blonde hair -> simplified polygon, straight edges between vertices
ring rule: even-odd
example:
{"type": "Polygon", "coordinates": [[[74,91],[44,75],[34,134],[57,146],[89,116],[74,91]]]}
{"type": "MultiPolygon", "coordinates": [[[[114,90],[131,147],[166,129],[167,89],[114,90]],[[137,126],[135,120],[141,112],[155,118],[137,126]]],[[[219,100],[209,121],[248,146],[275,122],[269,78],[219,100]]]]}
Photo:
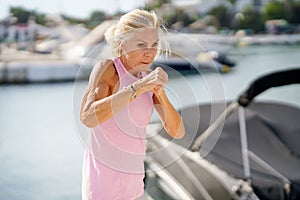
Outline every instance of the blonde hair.
{"type": "Polygon", "coordinates": [[[119,57],[120,55],[120,51],[121,43],[125,40],[129,38],[134,32],[141,28],[158,28],[159,39],[160,37],[158,48],[158,53],[162,52],[161,49],[167,54],[171,51],[168,43],[165,37],[166,33],[166,29],[154,11],[148,11],[139,9],[135,9],[135,10],[123,15],[118,22],[114,24],[106,31],[104,35],[106,40],[112,47],[114,56],[119,57]]]}

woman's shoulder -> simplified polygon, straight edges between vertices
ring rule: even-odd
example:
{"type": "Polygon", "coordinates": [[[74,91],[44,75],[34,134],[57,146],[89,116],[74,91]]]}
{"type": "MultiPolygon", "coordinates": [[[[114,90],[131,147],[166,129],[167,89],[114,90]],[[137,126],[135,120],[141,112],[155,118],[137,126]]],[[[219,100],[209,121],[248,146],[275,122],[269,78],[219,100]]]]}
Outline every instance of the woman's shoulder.
{"type": "Polygon", "coordinates": [[[113,60],[109,59],[104,59],[106,60],[100,60],[94,65],[93,70],[93,71],[97,71],[98,73],[101,72],[105,72],[110,71],[114,68],[113,65],[113,60]]]}
{"type": "Polygon", "coordinates": [[[116,71],[113,62],[113,60],[109,59],[104,59],[106,60],[101,60],[99,61],[95,64],[91,73],[90,80],[91,81],[95,83],[96,81],[97,83],[100,81],[108,81],[114,79],[115,75],[116,75],[116,71]]]}

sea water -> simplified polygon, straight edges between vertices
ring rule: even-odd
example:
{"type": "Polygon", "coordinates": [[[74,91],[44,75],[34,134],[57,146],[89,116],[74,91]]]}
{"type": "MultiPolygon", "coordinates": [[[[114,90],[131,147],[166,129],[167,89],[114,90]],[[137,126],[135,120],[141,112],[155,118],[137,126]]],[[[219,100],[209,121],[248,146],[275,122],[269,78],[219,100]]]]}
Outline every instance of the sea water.
{"type": "MultiPolygon", "coordinates": [[[[43,84],[13,85],[6,85],[0,86],[0,122],[1,126],[0,137],[0,199],[19,200],[29,199],[34,200],[77,200],[81,199],[81,170],[84,147],[78,133],[81,129],[78,123],[78,109],[83,91],[87,85],[87,81],[76,82],[43,84]]],[[[264,74],[279,70],[300,67],[300,45],[295,45],[281,46],[252,46],[240,48],[233,48],[229,53],[230,58],[236,61],[237,65],[230,73],[222,74],[215,71],[202,71],[184,74],[173,72],[169,74],[169,82],[166,88],[168,96],[177,109],[181,109],[187,106],[200,103],[224,102],[235,99],[247,88],[251,81],[264,74]]],[[[300,108],[300,88],[297,84],[278,88],[271,89],[257,97],[258,101],[282,101],[300,108]]],[[[153,120],[157,120],[157,115],[154,115],[153,120]]]]}

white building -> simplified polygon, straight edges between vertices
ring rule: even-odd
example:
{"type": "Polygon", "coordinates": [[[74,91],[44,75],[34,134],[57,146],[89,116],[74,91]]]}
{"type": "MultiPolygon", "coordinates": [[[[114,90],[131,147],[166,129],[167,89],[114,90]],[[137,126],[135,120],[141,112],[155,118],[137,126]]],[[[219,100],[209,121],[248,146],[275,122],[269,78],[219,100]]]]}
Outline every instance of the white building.
{"type": "MultiPolygon", "coordinates": [[[[217,6],[224,5],[222,6],[232,7],[231,3],[227,0],[172,0],[170,5],[169,6],[165,6],[165,8],[167,12],[171,10],[170,7],[178,7],[183,9],[187,9],[190,12],[197,12],[201,14],[204,14],[213,8],[217,6]]],[[[236,11],[241,11],[248,5],[252,5],[259,10],[263,8],[267,3],[271,1],[272,0],[237,0],[234,6],[236,11]]]]}
{"type": "Polygon", "coordinates": [[[186,9],[187,9],[192,12],[195,11],[201,14],[204,14],[213,8],[221,5],[230,7],[232,5],[226,0],[172,0],[172,4],[176,7],[180,7],[186,9]]]}

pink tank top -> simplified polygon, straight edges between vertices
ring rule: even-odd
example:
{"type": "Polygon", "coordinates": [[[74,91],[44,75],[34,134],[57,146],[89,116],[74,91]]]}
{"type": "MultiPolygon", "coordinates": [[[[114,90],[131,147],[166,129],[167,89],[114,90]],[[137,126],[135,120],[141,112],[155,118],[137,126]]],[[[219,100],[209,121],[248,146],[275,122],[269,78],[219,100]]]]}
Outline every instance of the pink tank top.
{"type": "MultiPolygon", "coordinates": [[[[114,169],[124,172],[137,173],[144,173],[145,144],[146,131],[146,127],[150,122],[153,110],[153,106],[152,93],[146,92],[139,96],[120,111],[114,114],[114,116],[92,129],[90,141],[91,147],[90,151],[94,157],[100,161],[103,164],[114,169]]],[[[121,62],[119,58],[115,58],[113,62],[119,77],[120,84],[119,85],[119,90],[120,90],[138,80],[138,78],[129,73],[121,62]]]]}
{"type": "MultiPolygon", "coordinates": [[[[144,179],[144,167],[145,149],[146,125],[150,122],[153,110],[153,106],[152,93],[148,92],[142,94],[120,111],[114,114],[114,116],[92,129],[88,137],[87,148],[84,157],[82,172],[82,200],[132,200],[143,196],[144,188],[143,177],[144,179]]],[[[119,90],[133,83],[138,79],[128,72],[118,58],[113,61],[118,74],[120,82],[119,90]]]]}

